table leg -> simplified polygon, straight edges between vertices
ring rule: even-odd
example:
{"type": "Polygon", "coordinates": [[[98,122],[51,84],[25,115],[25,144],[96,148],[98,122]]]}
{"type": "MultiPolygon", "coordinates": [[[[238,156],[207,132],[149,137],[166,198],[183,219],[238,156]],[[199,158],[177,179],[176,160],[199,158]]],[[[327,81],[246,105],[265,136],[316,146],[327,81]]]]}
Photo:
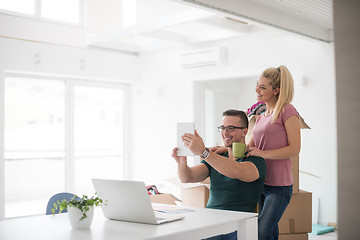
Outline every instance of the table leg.
{"type": "Polygon", "coordinates": [[[240,221],[239,226],[239,228],[237,232],[237,239],[240,240],[258,240],[258,217],[254,217],[244,220],[240,221]]]}

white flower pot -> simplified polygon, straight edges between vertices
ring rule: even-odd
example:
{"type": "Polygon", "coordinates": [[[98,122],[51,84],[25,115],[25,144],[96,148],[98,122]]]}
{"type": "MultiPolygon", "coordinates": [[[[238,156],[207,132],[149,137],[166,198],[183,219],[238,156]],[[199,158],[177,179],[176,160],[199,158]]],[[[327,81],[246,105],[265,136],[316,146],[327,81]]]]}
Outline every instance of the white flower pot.
{"type": "Polygon", "coordinates": [[[80,220],[82,216],[82,212],[78,208],[69,206],[67,210],[71,226],[75,229],[83,229],[90,228],[91,224],[93,219],[94,207],[90,207],[89,211],[87,212],[87,216],[85,219],[81,220],[80,220]]]}

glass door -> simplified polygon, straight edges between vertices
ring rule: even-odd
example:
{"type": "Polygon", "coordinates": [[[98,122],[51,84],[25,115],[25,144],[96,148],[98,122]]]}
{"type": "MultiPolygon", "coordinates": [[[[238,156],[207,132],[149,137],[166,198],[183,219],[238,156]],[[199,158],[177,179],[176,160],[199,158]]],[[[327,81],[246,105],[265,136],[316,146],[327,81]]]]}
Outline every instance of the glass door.
{"type": "Polygon", "coordinates": [[[124,111],[125,98],[123,89],[91,86],[75,86],[74,87],[74,176],[75,192],[91,195],[95,194],[92,184],[91,178],[99,178],[122,179],[124,176],[124,127],[125,118],[124,111]]]}

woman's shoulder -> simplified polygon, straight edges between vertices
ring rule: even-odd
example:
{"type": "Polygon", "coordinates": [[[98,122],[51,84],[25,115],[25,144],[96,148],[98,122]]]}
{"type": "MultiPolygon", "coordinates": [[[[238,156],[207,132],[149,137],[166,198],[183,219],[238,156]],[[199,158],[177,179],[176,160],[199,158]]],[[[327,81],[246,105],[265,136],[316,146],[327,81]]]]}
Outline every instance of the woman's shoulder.
{"type": "Polygon", "coordinates": [[[297,112],[296,108],[290,103],[286,104],[284,107],[284,111],[294,111],[295,110],[297,112]]]}
{"type": "Polygon", "coordinates": [[[285,114],[286,115],[290,114],[291,115],[295,114],[298,115],[299,115],[297,109],[291,104],[289,103],[285,105],[283,109],[283,111],[285,114]]]}
{"type": "Polygon", "coordinates": [[[284,122],[290,117],[295,115],[299,117],[299,114],[295,107],[291,104],[289,103],[284,106],[283,111],[281,115],[282,115],[282,121],[284,122]]]}

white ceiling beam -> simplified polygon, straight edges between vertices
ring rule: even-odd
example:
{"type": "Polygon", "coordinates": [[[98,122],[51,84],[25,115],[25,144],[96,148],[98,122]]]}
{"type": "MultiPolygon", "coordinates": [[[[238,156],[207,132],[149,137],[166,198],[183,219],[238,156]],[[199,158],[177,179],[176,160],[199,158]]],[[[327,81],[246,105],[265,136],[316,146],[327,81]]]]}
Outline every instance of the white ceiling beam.
{"type": "Polygon", "coordinates": [[[95,45],[89,46],[92,48],[100,48],[112,50],[116,50],[133,53],[137,53],[144,50],[138,45],[138,44],[130,42],[122,41],[123,42],[114,41],[108,40],[110,41],[106,41],[99,43],[98,43],[95,45]]]}
{"type": "Polygon", "coordinates": [[[159,29],[154,31],[148,32],[141,34],[143,36],[152,37],[150,38],[158,39],[163,41],[167,41],[176,42],[181,44],[185,44],[188,43],[191,38],[192,37],[187,36],[187,35],[175,33],[164,30],[159,29]]]}
{"type": "Polygon", "coordinates": [[[182,12],[169,16],[164,17],[153,21],[124,28],[112,30],[97,34],[91,34],[86,37],[86,41],[87,45],[91,45],[102,42],[107,41],[110,39],[114,40],[122,38],[131,37],[131,36],[145,34],[149,32],[154,31],[171,26],[187,22],[194,21],[206,17],[213,16],[214,13],[197,9],[193,9],[186,11],[182,12]]]}
{"type": "Polygon", "coordinates": [[[327,42],[333,41],[333,32],[325,27],[310,22],[295,16],[287,14],[278,10],[256,3],[250,0],[224,0],[220,1],[216,0],[173,0],[173,1],[186,3],[190,5],[200,7],[204,9],[209,9],[212,11],[224,14],[226,16],[231,16],[240,20],[245,19],[249,22],[255,22],[281,29],[319,40],[327,42]]]}

